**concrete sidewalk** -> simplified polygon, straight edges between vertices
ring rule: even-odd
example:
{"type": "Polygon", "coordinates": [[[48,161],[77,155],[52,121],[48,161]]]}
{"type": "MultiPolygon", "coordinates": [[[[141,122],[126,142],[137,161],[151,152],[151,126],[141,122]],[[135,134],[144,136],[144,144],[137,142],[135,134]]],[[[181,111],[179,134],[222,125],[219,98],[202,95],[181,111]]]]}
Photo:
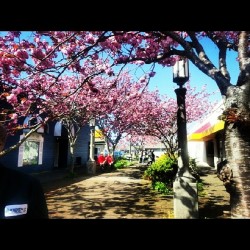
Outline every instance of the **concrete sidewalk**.
{"type": "Polygon", "coordinates": [[[151,219],[173,218],[173,197],[160,194],[152,190],[150,186],[151,182],[147,180],[142,179],[142,175],[147,166],[132,166],[118,170],[99,174],[92,176],[80,176],[72,180],[65,180],[65,178],[58,181],[57,186],[51,188],[44,182],[45,189],[45,193],[49,211],[49,217],[52,219],[127,219],[151,219]]]}
{"type": "MultiPolygon", "coordinates": [[[[84,169],[76,169],[76,178],[68,177],[68,169],[59,169],[45,172],[38,174],[34,174],[40,181],[44,188],[50,212],[51,218],[173,218],[173,196],[165,196],[151,190],[149,181],[141,179],[143,172],[147,167],[139,163],[139,165],[110,172],[98,173],[95,175],[88,175],[84,173],[84,169]]],[[[227,193],[223,184],[216,175],[216,171],[211,169],[205,169],[201,176],[203,183],[204,190],[198,199],[199,205],[199,219],[225,219],[230,218],[230,213],[229,194],[227,193]]]]}
{"type": "Polygon", "coordinates": [[[202,193],[200,197],[199,195],[199,217],[202,219],[230,219],[230,196],[228,192],[226,192],[226,190],[223,184],[223,183],[217,176],[216,170],[212,169],[207,169],[202,172],[201,178],[203,182],[204,191],[202,193]]]}

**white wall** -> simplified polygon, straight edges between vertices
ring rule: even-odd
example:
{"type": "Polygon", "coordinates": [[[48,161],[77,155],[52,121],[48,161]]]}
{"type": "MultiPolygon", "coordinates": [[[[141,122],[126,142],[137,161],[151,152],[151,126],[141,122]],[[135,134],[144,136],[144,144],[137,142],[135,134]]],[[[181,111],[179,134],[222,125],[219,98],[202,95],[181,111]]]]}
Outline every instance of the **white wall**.
{"type": "Polygon", "coordinates": [[[197,166],[202,166],[200,167],[206,166],[210,166],[207,164],[206,147],[205,142],[203,141],[188,141],[188,147],[189,157],[194,158],[196,160],[197,166]]]}

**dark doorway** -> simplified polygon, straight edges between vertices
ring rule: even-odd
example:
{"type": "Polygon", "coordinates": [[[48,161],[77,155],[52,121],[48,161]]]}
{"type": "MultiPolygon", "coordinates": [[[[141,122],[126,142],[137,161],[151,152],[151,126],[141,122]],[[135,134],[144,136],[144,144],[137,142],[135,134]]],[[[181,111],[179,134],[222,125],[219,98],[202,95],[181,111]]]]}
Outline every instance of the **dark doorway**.
{"type": "Polygon", "coordinates": [[[61,138],[58,140],[59,146],[58,163],[58,168],[66,168],[67,166],[68,147],[68,140],[63,138],[61,138]]]}
{"type": "Polygon", "coordinates": [[[206,144],[206,145],[207,161],[208,165],[212,167],[214,167],[214,144],[213,140],[209,140],[211,141],[207,141],[206,144]]]}

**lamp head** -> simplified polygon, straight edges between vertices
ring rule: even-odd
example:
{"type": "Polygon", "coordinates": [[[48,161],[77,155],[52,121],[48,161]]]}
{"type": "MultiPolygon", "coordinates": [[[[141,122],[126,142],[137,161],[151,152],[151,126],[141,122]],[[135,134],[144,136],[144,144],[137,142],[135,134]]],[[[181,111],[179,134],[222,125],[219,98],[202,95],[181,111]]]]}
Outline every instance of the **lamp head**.
{"type": "Polygon", "coordinates": [[[189,80],[189,68],[188,59],[186,58],[184,58],[176,62],[175,65],[173,67],[173,82],[177,83],[180,87],[181,89],[185,83],[189,80]]]}

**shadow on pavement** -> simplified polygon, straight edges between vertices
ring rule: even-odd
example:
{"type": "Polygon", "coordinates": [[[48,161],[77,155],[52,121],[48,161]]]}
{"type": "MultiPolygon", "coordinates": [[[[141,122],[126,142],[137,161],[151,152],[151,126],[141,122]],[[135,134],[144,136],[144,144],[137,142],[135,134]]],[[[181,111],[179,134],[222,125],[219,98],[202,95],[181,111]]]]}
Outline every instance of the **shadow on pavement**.
{"type": "Polygon", "coordinates": [[[47,189],[46,196],[49,209],[50,218],[61,219],[87,219],[85,218],[94,219],[143,218],[169,218],[172,213],[172,197],[163,196],[151,190],[149,181],[142,180],[142,175],[145,169],[144,165],[139,167],[131,167],[117,171],[108,172],[86,179],[84,177],[80,177],[70,182],[66,182],[55,189],[47,189]]]}
{"type": "Polygon", "coordinates": [[[230,197],[225,188],[223,184],[219,179],[216,174],[216,171],[212,170],[212,171],[203,172],[201,176],[202,182],[203,180],[204,190],[204,195],[200,196],[199,199],[199,218],[202,219],[230,219],[230,197]]]}

